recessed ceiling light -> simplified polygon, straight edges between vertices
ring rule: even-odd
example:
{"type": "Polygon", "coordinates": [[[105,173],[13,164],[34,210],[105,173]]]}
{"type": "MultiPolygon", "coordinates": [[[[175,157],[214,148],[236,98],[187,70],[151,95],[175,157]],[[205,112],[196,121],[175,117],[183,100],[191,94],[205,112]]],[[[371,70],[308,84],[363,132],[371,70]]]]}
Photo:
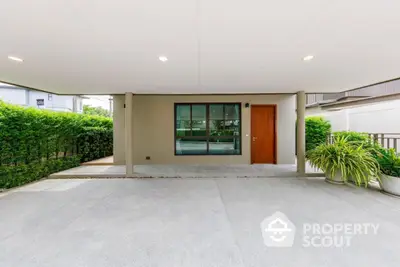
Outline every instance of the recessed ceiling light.
{"type": "Polygon", "coordinates": [[[163,62],[169,61],[167,60],[169,59],[165,56],[159,56],[159,60],[163,62]]]}
{"type": "Polygon", "coordinates": [[[23,59],[22,59],[18,57],[12,56],[8,56],[8,59],[11,60],[18,62],[23,62],[23,59]]]}
{"type": "Polygon", "coordinates": [[[303,60],[305,61],[309,61],[313,59],[315,57],[312,55],[308,55],[304,57],[303,60]]]}

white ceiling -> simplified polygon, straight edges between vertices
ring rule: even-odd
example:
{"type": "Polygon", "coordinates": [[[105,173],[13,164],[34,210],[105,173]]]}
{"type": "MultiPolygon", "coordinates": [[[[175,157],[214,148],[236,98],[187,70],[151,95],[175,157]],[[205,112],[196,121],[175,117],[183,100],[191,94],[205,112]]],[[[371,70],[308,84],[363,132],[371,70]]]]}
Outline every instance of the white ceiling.
{"type": "Polygon", "coordinates": [[[400,1],[390,0],[202,0],[22,0],[3,0],[1,4],[0,27],[0,81],[17,84],[62,94],[106,94],[130,92],[141,93],[288,93],[304,90],[308,92],[332,92],[350,89],[394,78],[400,77],[400,1]],[[10,54],[24,59],[23,63],[12,62],[8,58],[10,54]],[[314,61],[304,62],[302,58],[310,54],[315,55],[314,61]],[[164,54],[169,60],[164,64],[157,59],[164,54]]]}

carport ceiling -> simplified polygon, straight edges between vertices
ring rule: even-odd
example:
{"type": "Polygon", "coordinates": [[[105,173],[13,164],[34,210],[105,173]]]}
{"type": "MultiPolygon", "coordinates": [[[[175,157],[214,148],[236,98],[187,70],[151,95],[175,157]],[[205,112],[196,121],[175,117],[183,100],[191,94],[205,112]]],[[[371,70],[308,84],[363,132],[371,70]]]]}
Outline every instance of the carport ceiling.
{"type": "Polygon", "coordinates": [[[289,93],[304,90],[308,92],[337,92],[400,77],[400,1],[388,0],[249,0],[114,0],[3,0],[1,4],[0,29],[0,81],[63,94],[161,93],[289,93]],[[10,60],[9,56],[23,58],[23,63],[10,60]],[[302,60],[307,55],[313,55],[314,59],[307,61],[302,60]],[[159,60],[160,55],[169,60],[165,62],[159,60]]]}

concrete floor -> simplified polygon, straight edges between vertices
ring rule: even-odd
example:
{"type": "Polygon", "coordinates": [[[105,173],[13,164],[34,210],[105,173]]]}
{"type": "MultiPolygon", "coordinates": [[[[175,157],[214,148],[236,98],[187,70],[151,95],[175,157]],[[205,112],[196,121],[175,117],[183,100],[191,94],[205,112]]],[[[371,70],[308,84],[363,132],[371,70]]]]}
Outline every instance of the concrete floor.
{"type": "MultiPolygon", "coordinates": [[[[246,177],[251,178],[280,177],[297,177],[296,165],[284,164],[279,165],[267,164],[259,164],[251,165],[247,164],[223,165],[207,165],[203,164],[191,165],[172,165],[135,165],[133,177],[140,178],[225,178],[229,177],[242,178],[246,177]]],[[[102,166],[96,165],[98,166],[81,166],[50,175],[50,178],[72,178],[81,177],[79,178],[98,177],[125,177],[125,165],[116,165],[102,166]]],[[[307,164],[307,172],[311,173],[315,171],[307,164]]]]}
{"type": "Polygon", "coordinates": [[[349,186],[335,186],[318,179],[282,178],[248,179],[229,178],[225,179],[100,179],[46,180],[0,194],[0,266],[27,267],[72,267],[86,266],[105,267],[116,266],[159,267],[273,267],[314,266],[323,267],[372,266],[398,267],[400,260],[399,246],[400,234],[400,200],[382,194],[374,190],[360,189],[349,186]],[[354,237],[349,248],[306,248],[302,246],[302,227],[303,223],[378,223],[380,227],[377,235],[359,235],[354,237]],[[261,220],[278,210],[286,214],[298,229],[293,248],[269,248],[264,245],[260,226],[261,220]]]}

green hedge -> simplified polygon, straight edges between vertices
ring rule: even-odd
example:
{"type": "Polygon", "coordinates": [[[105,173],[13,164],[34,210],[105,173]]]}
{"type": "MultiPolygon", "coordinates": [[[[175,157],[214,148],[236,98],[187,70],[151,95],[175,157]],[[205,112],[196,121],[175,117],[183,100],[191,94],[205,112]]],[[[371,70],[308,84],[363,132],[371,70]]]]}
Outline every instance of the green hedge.
{"type": "Polygon", "coordinates": [[[45,161],[39,162],[32,162],[28,164],[22,164],[14,166],[13,165],[9,166],[0,166],[0,188],[11,188],[16,186],[20,186],[27,183],[38,180],[51,174],[57,172],[67,169],[79,166],[80,164],[80,160],[79,156],[73,156],[57,159],[50,159],[45,161]]]}
{"type": "Polygon", "coordinates": [[[113,130],[105,128],[97,127],[85,127],[83,132],[78,137],[78,145],[80,149],[81,162],[85,162],[104,157],[109,156],[113,154],[113,130]]]}
{"type": "MultiPolygon", "coordinates": [[[[106,156],[112,155],[112,130],[113,124],[110,118],[63,112],[57,112],[32,108],[27,108],[5,103],[0,101],[0,168],[2,168],[0,175],[1,184],[16,184],[20,185],[18,173],[24,173],[24,168],[31,169],[34,176],[39,179],[49,172],[35,172],[45,166],[60,159],[63,164],[57,163],[69,168],[69,158],[79,158],[82,162],[95,159],[106,156]],[[15,175],[16,182],[10,181],[6,183],[5,180],[13,178],[6,173],[15,175]]],[[[33,180],[30,174],[27,179],[27,181],[33,180]]],[[[59,168],[50,168],[59,171],[59,168]]]]}
{"type": "Polygon", "coordinates": [[[328,136],[331,130],[331,123],[322,117],[307,117],[305,121],[306,135],[306,151],[313,149],[319,145],[326,142],[328,136]]]}
{"type": "Polygon", "coordinates": [[[11,164],[15,165],[23,163],[27,164],[34,161],[39,161],[46,159],[64,157],[70,155],[78,155],[84,148],[78,146],[78,137],[86,133],[92,127],[108,129],[112,129],[112,120],[108,118],[72,113],[47,111],[34,108],[25,108],[18,106],[0,102],[0,165],[7,165],[11,164]]]}

